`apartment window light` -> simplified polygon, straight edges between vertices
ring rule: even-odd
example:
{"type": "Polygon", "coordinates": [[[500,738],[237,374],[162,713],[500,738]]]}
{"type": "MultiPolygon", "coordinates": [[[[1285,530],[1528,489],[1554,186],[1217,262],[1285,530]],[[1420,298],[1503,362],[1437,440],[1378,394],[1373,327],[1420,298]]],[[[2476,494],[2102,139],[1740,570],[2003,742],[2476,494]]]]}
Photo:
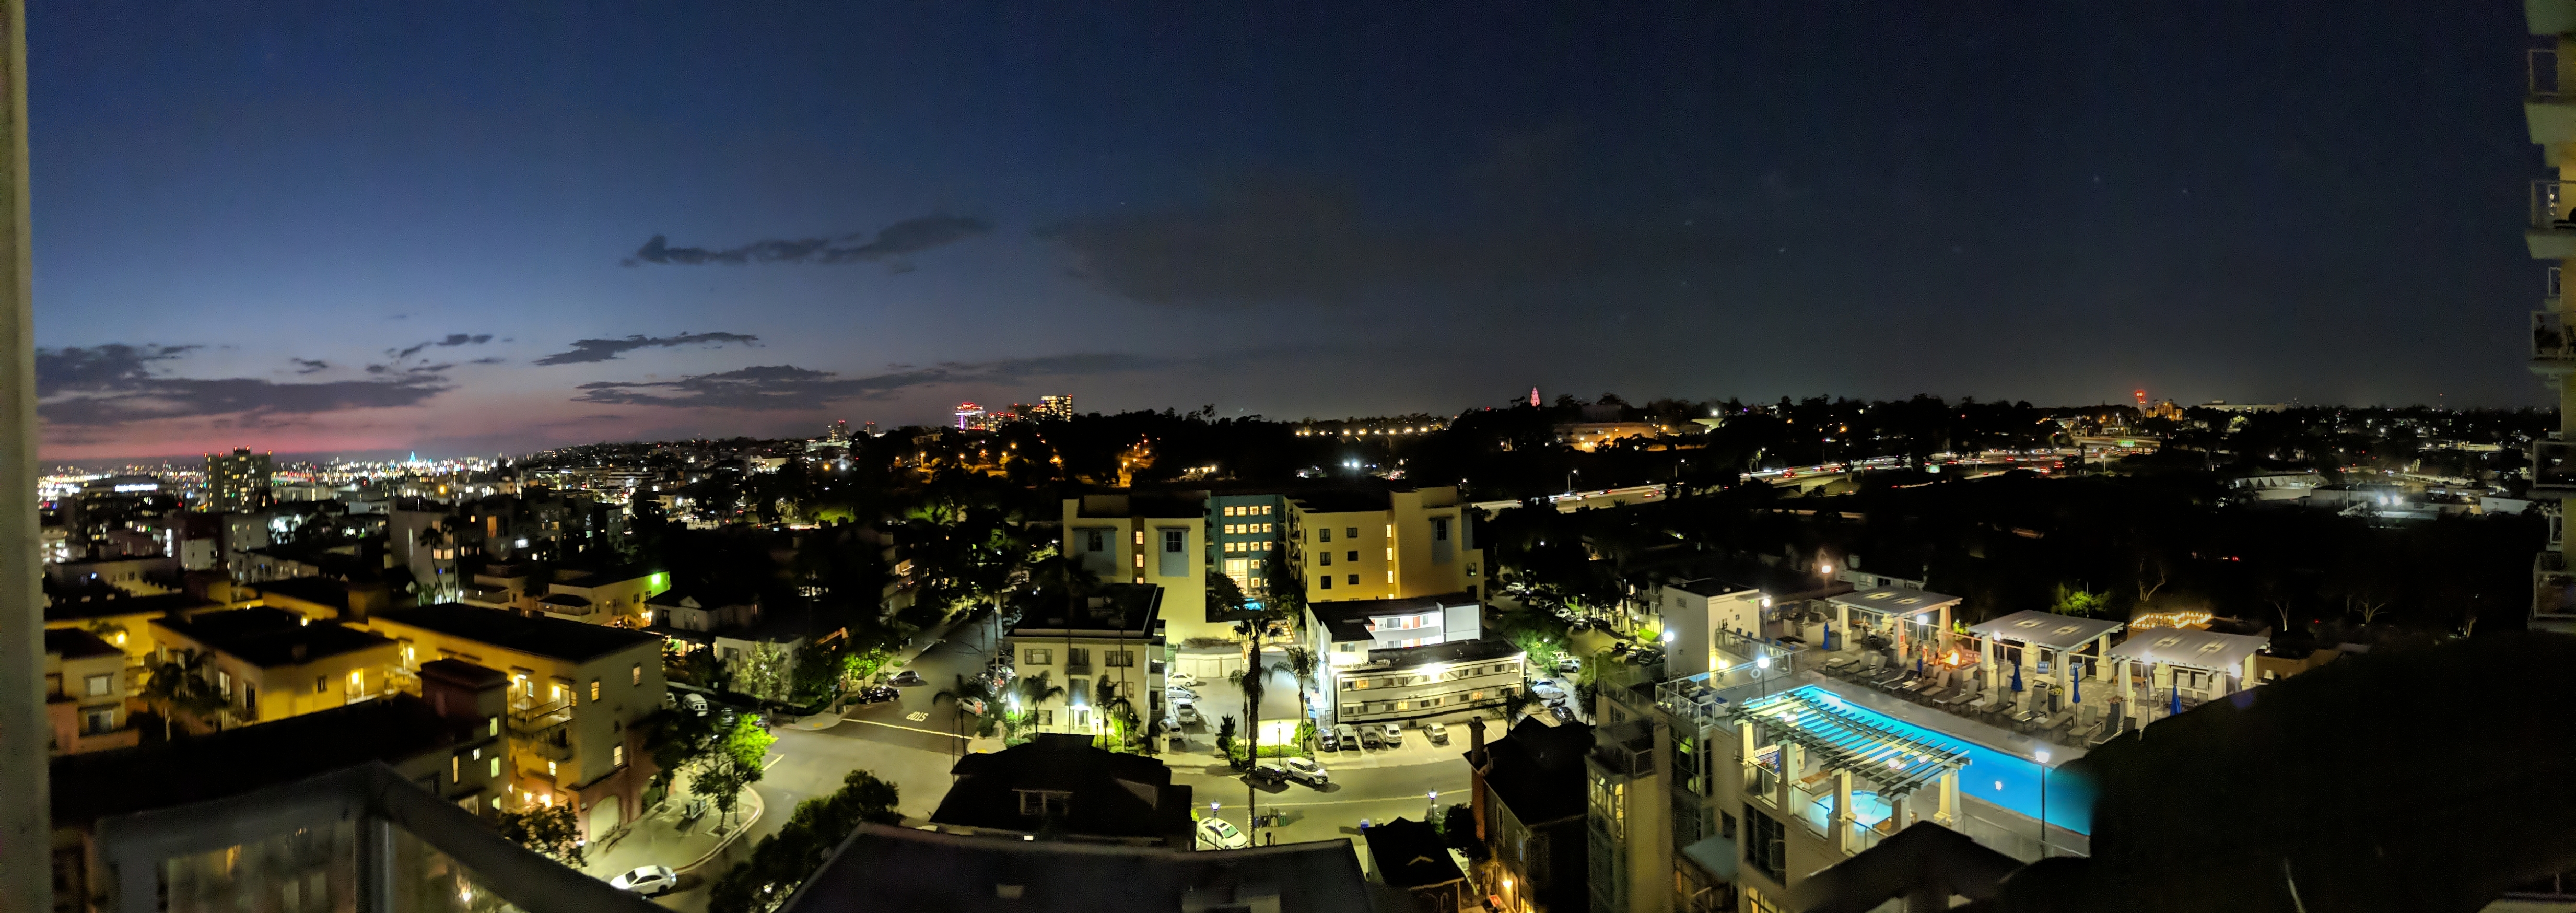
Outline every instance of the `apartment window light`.
{"type": "Polygon", "coordinates": [[[637,685],[641,684],[643,666],[639,663],[633,666],[631,672],[631,684],[637,685]]]}
{"type": "Polygon", "coordinates": [[[488,777],[497,778],[501,776],[501,758],[497,756],[488,760],[488,777]]]}
{"type": "Polygon", "coordinates": [[[547,769],[550,777],[557,775],[558,771],[558,762],[550,759],[547,763],[547,769]]]}
{"type": "Polygon", "coordinates": [[[456,756],[451,756],[451,783],[461,783],[461,759],[456,756]]]}
{"type": "Polygon", "coordinates": [[[622,767],[624,764],[624,745],[612,746],[611,757],[612,767],[622,767]]]}
{"type": "Polygon", "coordinates": [[[594,702],[601,700],[602,694],[602,685],[599,679],[594,678],[590,683],[590,699],[594,702]]]}

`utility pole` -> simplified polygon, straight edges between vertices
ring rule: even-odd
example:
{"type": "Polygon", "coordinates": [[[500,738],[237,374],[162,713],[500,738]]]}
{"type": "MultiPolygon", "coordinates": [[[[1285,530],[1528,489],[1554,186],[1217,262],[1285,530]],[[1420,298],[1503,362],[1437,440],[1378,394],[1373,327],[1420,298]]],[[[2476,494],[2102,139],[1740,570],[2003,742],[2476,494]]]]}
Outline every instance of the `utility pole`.
{"type": "Polygon", "coordinates": [[[0,895],[16,909],[51,910],[52,884],[47,738],[42,687],[43,597],[40,586],[36,458],[38,453],[32,310],[25,21],[24,0],[0,0],[0,26],[6,29],[0,85],[0,295],[8,299],[0,317],[0,895]]]}

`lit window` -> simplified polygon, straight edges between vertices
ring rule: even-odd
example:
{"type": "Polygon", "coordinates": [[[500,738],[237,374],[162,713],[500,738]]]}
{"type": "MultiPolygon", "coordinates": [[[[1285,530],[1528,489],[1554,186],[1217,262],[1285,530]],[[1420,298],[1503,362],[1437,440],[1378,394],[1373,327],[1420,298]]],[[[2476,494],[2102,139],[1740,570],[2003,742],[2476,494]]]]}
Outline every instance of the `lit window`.
{"type": "Polygon", "coordinates": [[[600,679],[593,679],[590,685],[590,700],[595,702],[600,700],[602,695],[602,687],[600,679]]]}
{"type": "Polygon", "coordinates": [[[556,775],[558,771],[558,762],[551,760],[547,762],[548,773],[550,777],[556,775]]]}
{"type": "Polygon", "coordinates": [[[623,756],[624,748],[622,745],[612,746],[612,752],[611,757],[612,763],[612,767],[623,766],[624,762],[623,756]]]}
{"type": "Polygon", "coordinates": [[[501,758],[497,756],[488,760],[488,777],[497,778],[501,776],[501,758]]]}
{"type": "Polygon", "coordinates": [[[633,666],[631,672],[631,684],[640,686],[641,682],[643,665],[639,663],[633,666]]]}
{"type": "Polygon", "coordinates": [[[451,756],[451,783],[456,783],[461,782],[461,759],[455,756],[451,756]]]}

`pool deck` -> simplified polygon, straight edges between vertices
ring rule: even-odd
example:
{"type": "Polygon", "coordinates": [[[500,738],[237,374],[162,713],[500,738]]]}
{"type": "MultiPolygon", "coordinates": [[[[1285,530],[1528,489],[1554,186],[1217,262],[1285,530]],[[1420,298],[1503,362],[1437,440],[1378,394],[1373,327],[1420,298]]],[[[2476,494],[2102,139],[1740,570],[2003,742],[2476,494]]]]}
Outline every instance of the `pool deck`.
{"type": "MultiPolygon", "coordinates": [[[[1778,684],[1777,692],[1812,685],[1850,702],[1900,721],[2027,759],[2043,747],[2051,753],[2051,770],[2083,756],[2086,752],[1922,706],[1864,686],[1803,669],[1778,684]]],[[[1958,829],[1982,843],[2017,858],[2029,859],[2037,857],[2039,824],[2035,818],[1969,793],[1962,795],[1968,820],[1958,829]]],[[[2090,836],[2051,824],[2047,843],[2059,854],[2090,855],[2090,836]]]]}

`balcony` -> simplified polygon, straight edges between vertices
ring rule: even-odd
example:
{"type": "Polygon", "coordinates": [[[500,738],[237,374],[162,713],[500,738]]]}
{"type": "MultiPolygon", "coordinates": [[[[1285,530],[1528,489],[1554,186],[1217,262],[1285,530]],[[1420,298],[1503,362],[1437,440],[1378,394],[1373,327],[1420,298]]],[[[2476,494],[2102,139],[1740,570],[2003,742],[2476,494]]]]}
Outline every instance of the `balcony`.
{"type": "Polygon", "coordinates": [[[2568,91],[2571,85],[2557,49],[2529,49],[2526,53],[2526,87],[2525,108],[2527,125],[2531,143],[2546,145],[2576,140],[2576,94],[2568,91]]]}
{"type": "Polygon", "coordinates": [[[1654,743],[1652,726],[1643,720],[1632,721],[1595,730],[1595,743],[1590,757],[1593,763],[1608,773],[1633,779],[1651,775],[1656,771],[1653,758],[1654,743]]]}
{"type": "Polygon", "coordinates": [[[2565,553],[2553,550],[2537,553],[2533,567],[2533,596],[2531,626],[2536,629],[2565,630],[2576,629],[2576,571],[2571,571],[2565,553]]]}
{"type": "Polygon", "coordinates": [[[2531,370],[2544,376],[2559,377],[2576,370],[2576,335],[2571,335],[2562,312],[2554,310],[2530,312],[2531,330],[2531,370]]]}
{"type": "Polygon", "coordinates": [[[2535,499],[2576,498],[2576,442],[2542,440],[2533,442],[2531,457],[2531,484],[2528,494],[2535,499]]]}
{"type": "Polygon", "coordinates": [[[235,797],[100,820],[96,829],[97,876],[91,886],[101,909],[127,913],[210,910],[319,909],[382,913],[401,911],[484,911],[511,907],[536,913],[587,911],[651,913],[661,908],[510,842],[470,815],[379,764],[370,764],[235,797]]]}
{"type": "Polygon", "coordinates": [[[2547,260],[2561,260],[2576,256],[2576,182],[2552,180],[2531,181],[2527,220],[2526,241],[2531,257],[2547,260]]]}

